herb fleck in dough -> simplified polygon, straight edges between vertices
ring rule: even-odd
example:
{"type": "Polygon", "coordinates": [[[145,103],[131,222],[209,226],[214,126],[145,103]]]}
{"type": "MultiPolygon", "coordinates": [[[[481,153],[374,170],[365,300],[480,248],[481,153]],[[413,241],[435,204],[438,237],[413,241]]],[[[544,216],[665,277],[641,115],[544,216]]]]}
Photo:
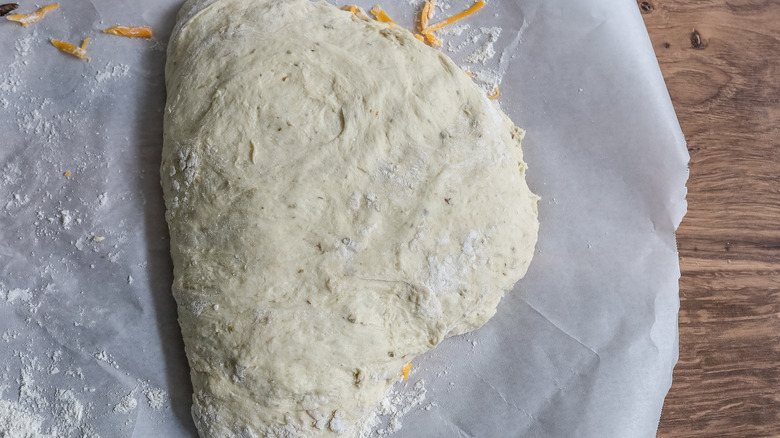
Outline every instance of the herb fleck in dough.
{"type": "Polygon", "coordinates": [[[416,40],[408,31],[372,21],[322,2],[300,0],[189,0],[182,9],[169,49],[166,77],[168,92],[162,170],[175,278],[173,286],[194,387],[193,416],[202,437],[351,437],[393,383],[401,379],[404,365],[450,336],[470,331],[482,326],[495,312],[502,295],[524,275],[532,256],[537,234],[536,196],[527,188],[520,144],[523,134],[450,59],[416,40]]]}

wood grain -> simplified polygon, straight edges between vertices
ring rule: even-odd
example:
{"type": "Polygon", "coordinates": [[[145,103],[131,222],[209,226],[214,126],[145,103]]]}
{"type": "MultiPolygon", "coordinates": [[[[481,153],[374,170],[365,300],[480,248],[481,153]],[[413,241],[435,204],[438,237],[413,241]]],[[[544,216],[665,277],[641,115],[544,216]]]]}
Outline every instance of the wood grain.
{"type": "Polygon", "coordinates": [[[677,234],[681,265],[680,356],[671,390],[666,399],[658,432],[658,437],[780,437],[780,0],[658,0],[638,2],[690,150],[689,211],[677,234]]]}

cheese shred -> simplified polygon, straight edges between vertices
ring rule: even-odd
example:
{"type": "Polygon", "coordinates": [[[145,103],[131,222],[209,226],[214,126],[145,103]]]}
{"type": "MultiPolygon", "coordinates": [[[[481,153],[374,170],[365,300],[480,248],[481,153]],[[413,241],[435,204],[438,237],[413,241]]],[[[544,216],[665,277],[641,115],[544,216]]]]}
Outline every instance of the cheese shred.
{"type": "MultiPolygon", "coordinates": [[[[415,38],[433,47],[441,47],[443,42],[432,33],[435,31],[441,29],[474,13],[485,6],[485,0],[478,1],[467,9],[455,15],[431,25],[428,24],[435,11],[435,0],[429,0],[424,3],[420,16],[419,27],[420,34],[414,34],[415,38]]],[[[391,27],[396,24],[378,4],[369,11],[374,15],[376,20],[380,22],[389,23],[391,27]]],[[[356,13],[357,8],[351,5],[348,10],[356,13]]]]}
{"type": "Polygon", "coordinates": [[[412,366],[412,363],[410,362],[405,365],[402,370],[403,380],[408,380],[409,374],[411,370],[412,366]]]}
{"type": "Polygon", "coordinates": [[[60,40],[52,39],[50,41],[56,48],[63,52],[74,56],[81,59],[91,60],[86,54],[86,47],[91,38],[86,38],[80,47],[74,45],[60,40]]]}
{"type": "Polygon", "coordinates": [[[441,47],[443,42],[432,33],[425,33],[424,36],[425,40],[430,46],[437,47],[441,47]]]}
{"type": "Polygon", "coordinates": [[[430,33],[436,30],[443,28],[468,16],[474,13],[485,6],[485,1],[481,0],[462,12],[429,26],[425,27],[422,31],[423,34],[430,33]]]}
{"type": "Polygon", "coordinates": [[[153,33],[152,28],[148,26],[115,26],[110,28],[103,30],[103,34],[104,33],[132,38],[142,37],[143,38],[153,38],[153,33]]]}
{"type": "Polygon", "coordinates": [[[59,7],[59,3],[54,4],[42,7],[36,11],[32,13],[26,14],[18,14],[10,15],[6,17],[8,20],[18,22],[24,26],[24,27],[28,27],[28,24],[36,22],[40,20],[50,11],[59,7]]]}
{"type": "Polygon", "coordinates": [[[431,25],[429,25],[429,20],[433,17],[435,9],[435,0],[430,0],[425,2],[420,17],[420,26],[418,30],[422,33],[422,38],[417,38],[434,47],[441,47],[442,41],[433,34],[434,31],[441,29],[474,13],[485,6],[485,2],[481,0],[476,2],[469,8],[455,15],[431,25]]]}
{"type": "Polygon", "coordinates": [[[376,18],[377,21],[386,23],[390,23],[391,25],[396,24],[379,5],[375,5],[370,11],[376,18]]]}
{"type": "Polygon", "coordinates": [[[424,32],[424,31],[428,26],[429,21],[433,16],[435,10],[434,5],[435,0],[431,0],[426,2],[422,10],[420,20],[420,26],[419,28],[420,32],[424,32]]]}

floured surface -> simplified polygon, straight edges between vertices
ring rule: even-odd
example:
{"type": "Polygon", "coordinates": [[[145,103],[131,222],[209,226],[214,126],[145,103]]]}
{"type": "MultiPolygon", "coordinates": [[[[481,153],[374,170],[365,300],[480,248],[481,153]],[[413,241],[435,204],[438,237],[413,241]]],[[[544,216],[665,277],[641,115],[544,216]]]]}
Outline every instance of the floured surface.
{"type": "MultiPolygon", "coordinates": [[[[442,35],[445,50],[465,69],[501,78],[499,104],[529,133],[523,142],[530,187],[540,195],[541,244],[525,280],[526,291],[508,293],[495,318],[474,334],[450,338],[415,362],[410,379],[394,387],[407,400],[415,399],[417,381],[425,380],[425,401],[402,416],[382,415],[370,436],[402,426],[394,436],[417,434],[438,438],[462,435],[503,436],[509,429],[525,436],[652,436],[676,355],[677,263],[672,231],[683,214],[686,152],[655,58],[635,4],[615,1],[492,2],[465,23],[461,35],[442,35]],[[502,28],[487,65],[465,63],[465,58],[486,43],[480,28],[502,28]],[[479,31],[478,41],[450,53],[471,35],[479,31]]],[[[6,121],[0,153],[0,261],[5,269],[0,288],[0,398],[41,421],[43,434],[56,422],[57,390],[71,391],[84,408],[80,424],[100,437],[196,437],[189,410],[192,392],[170,290],[171,272],[158,173],[162,130],[164,52],[155,47],[165,44],[182,1],[95,2],[72,0],[27,29],[13,23],[0,22],[0,32],[8,43],[0,55],[0,120],[6,121]],[[150,24],[158,41],[140,41],[89,33],[118,24],[150,24]],[[60,53],[47,42],[50,37],[74,42],[91,35],[90,64],[60,53]],[[169,395],[159,410],[151,407],[138,379],[169,395]],[[112,411],[134,388],[137,405],[128,415],[112,411]],[[51,358],[58,349],[63,353],[53,368],[51,358]]],[[[403,1],[381,4],[405,28],[413,27],[414,9],[403,1]]],[[[465,9],[471,2],[450,0],[447,9],[437,8],[437,19],[465,9]]],[[[369,9],[374,2],[356,2],[369,9]]]]}
{"type": "MultiPolygon", "coordinates": [[[[7,45],[0,55],[0,118],[4,122],[0,166],[0,344],[0,437],[121,437],[153,431],[161,436],[187,435],[190,399],[170,388],[188,388],[188,377],[175,369],[186,366],[174,306],[167,283],[171,278],[164,227],[151,225],[153,221],[164,222],[157,172],[162,128],[162,103],[153,103],[164,89],[162,74],[164,61],[165,17],[178,6],[149,2],[99,10],[86,0],[66,3],[27,28],[0,20],[0,33],[7,45]],[[134,40],[90,34],[122,20],[143,21],[149,17],[164,40],[134,40]],[[48,41],[50,37],[74,42],[86,34],[94,38],[88,47],[91,63],[59,53],[48,41]]],[[[36,5],[20,4],[20,12],[30,12],[36,5]]]]}
{"type": "Polygon", "coordinates": [[[520,144],[523,132],[514,126],[458,66],[402,29],[362,18],[322,2],[219,0],[204,7],[195,2],[184,6],[178,30],[171,43],[166,73],[168,92],[162,172],[175,273],[173,288],[193,376],[195,421],[204,437],[238,434],[309,436],[353,436],[408,362],[448,337],[478,328],[492,316],[501,297],[526,272],[537,236],[536,197],[527,188],[520,144]],[[303,36],[294,40],[286,36],[294,29],[303,36]]]}

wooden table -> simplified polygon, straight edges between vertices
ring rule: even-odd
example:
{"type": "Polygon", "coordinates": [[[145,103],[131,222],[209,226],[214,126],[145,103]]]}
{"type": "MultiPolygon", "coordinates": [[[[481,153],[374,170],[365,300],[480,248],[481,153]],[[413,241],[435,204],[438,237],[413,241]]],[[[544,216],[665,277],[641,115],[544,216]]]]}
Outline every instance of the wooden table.
{"type": "Polygon", "coordinates": [[[674,373],[674,382],[664,406],[658,433],[659,437],[780,437],[780,0],[652,0],[638,1],[690,151],[689,210],[677,234],[681,262],[680,357],[674,373]]]}

